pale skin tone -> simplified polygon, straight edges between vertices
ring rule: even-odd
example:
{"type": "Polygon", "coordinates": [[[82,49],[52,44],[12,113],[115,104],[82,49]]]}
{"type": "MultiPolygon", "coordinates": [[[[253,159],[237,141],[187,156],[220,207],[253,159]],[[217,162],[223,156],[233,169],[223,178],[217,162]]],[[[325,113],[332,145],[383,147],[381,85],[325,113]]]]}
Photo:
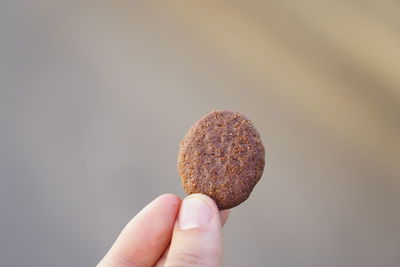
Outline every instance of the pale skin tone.
{"type": "Polygon", "coordinates": [[[197,266],[210,267],[218,267],[222,265],[222,226],[226,221],[229,215],[229,210],[219,211],[214,201],[210,198],[201,194],[194,194],[187,197],[183,200],[173,194],[166,194],[158,197],[137,214],[124,228],[111,248],[97,266],[102,267],[173,267],[193,267],[197,266]]]}

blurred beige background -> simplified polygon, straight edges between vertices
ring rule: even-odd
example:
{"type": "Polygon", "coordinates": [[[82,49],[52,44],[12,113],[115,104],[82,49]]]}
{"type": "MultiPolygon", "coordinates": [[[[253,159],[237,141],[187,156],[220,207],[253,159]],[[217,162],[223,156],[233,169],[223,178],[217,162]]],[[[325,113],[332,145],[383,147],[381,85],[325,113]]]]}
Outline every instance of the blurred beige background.
{"type": "Polygon", "coordinates": [[[93,266],[101,259],[123,226],[147,203],[160,194],[169,192],[184,196],[176,170],[178,143],[192,123],[212,109],[232,109],[243,113],[252,119],[262,135],[267,151],[267,165],[262,179],[247,202],[234,209],[225,228],[225,266],[328,267],[400,267],[400,74],[400,4],[396,1],[287,1],[130,1],[2,0],[0,7],[0,266],[93,266]]]}

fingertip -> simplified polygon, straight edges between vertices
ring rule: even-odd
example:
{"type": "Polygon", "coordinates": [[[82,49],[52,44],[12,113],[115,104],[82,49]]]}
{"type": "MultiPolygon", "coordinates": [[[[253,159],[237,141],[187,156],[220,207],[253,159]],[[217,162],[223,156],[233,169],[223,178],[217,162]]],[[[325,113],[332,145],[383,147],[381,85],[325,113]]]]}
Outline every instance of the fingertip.
{"type": "Polygon", "coordinates": [[[167,205],[171,206],[175,208],[178,208],[181,202],[182,201],[180,197],[174,194],[166,193],[168,194],[163,194],[156,198],[157,203],[158,201],[162,202],[163,206],[167,205]]]}
{"type": "Polygon", "coordinates": [[[211,208],[214,213],[218,213],[219,211],[219,210],[214,200],[208,196],[204,194],[200,193],[195,193],[187,196],[184,200],[191,198],[196,198],[203,201],[211,208]]]}
{"type": "Polygon", "coordinates": [[[228,219],[230,215],[230,209],[226,209],[228,210],[222,210],[220,211],[221,225],[224,226],[228,219]]]}
{"type": "Polygon", "coordinates": [[[195,193],[187,196],[184,200],[186,199],[193,198],[197,198],[202,200],[208,204],[212,209],[214,213],[217,212],[219,213],[220,217],[221,226],[224,226],[228,219],[230,214],[230,209],[223,210],[219,210],[214,200],[208,196],[204,194],[199,193],[195,193]]]}
{"type": "Polygon", "coordinates": [[[156,199],[167,199],[176,200],[180,200],[180,197],[174,194],[170,193],[167,193],[163,194],[157,197],[156,199]]]}

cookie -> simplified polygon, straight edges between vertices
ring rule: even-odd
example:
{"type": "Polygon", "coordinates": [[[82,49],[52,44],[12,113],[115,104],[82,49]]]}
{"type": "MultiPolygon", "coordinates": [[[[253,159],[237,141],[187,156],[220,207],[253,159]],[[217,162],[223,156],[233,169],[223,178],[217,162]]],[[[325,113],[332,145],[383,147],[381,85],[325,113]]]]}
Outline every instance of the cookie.
{"type": "Polygon", "coordinates": [[[247,199],[262,175],[265,163],[265,150],[258,132],[250,120],[240,113],[223,110],[217,110],[210,113],[195,123],[188,131],[186,135],[180,143],[180,148],[178,156],[178,171],[181,177],[183,188],[187,194],[200,193],[206,194],[215,201],[220,210],[227,209],[237,206],[247,199]]]}

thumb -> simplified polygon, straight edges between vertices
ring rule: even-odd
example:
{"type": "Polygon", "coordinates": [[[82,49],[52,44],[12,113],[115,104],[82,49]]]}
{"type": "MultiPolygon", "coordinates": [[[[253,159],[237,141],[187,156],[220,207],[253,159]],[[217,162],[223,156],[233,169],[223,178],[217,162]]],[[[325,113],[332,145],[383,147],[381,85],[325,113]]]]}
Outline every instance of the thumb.
{"type": "Polygon", "coordinates": [[[177,222],[175,224],[170,249],[166,258],[165,266],[187,266],[191,267],[198,266],[216,267],[222,265],[222,234],[220,216],[219,211],[214,201],[206,195],[200,194],[192,194],[184,199],[181,205],[177,222]]]}

